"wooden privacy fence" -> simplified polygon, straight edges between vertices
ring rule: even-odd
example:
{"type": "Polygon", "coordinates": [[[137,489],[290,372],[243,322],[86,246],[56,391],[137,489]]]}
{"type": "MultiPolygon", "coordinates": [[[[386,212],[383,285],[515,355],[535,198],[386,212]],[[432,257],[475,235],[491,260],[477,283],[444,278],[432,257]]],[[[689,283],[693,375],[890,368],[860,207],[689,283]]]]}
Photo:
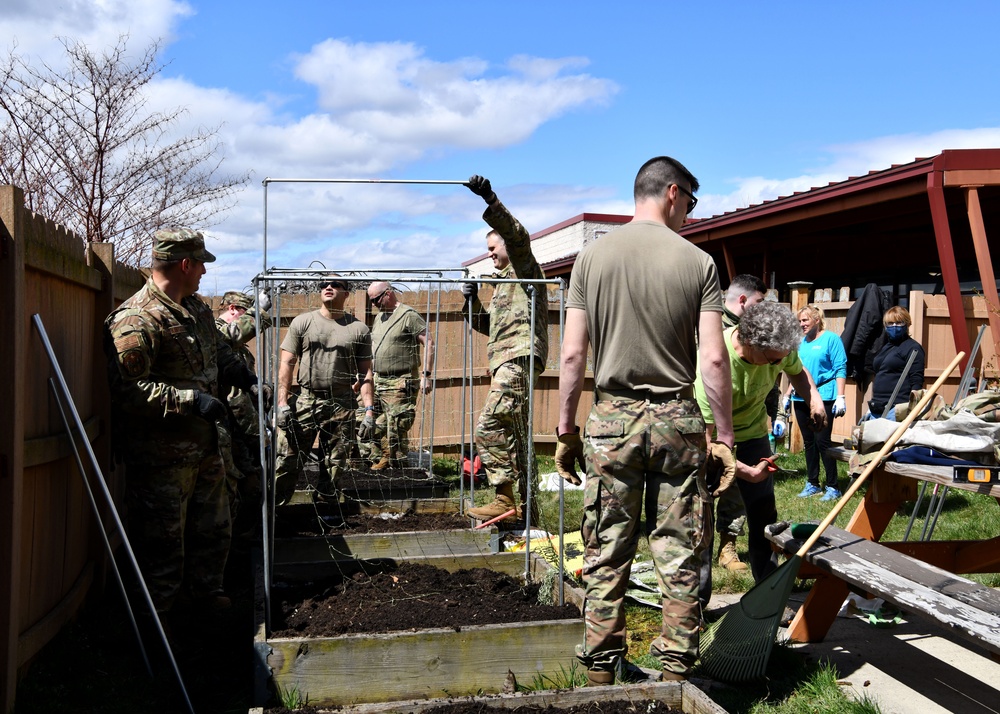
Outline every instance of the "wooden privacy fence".
{"type": "Polygon", "coordinates": [[[111,244],[86,244],[80,237],[25,209],[22,190],[12,186],[0,186],[0,301],[4,316],[0,333],[0,554],[6,576],[0,586],[0,692],[5,712],[13,706],[18,673],[80,608],[88,596],[104,589],[105,552],[61,417],[47,383],[52,374],[44,348],[32,325],[31,315],[40,315],[90,440],[114,495],[122,492],[122,473],[110,471],[109,406],[105,364],[100,334],[103,320],[110,310],[140,287],[145,278],[136,270],[114,265],[111,244]]]}

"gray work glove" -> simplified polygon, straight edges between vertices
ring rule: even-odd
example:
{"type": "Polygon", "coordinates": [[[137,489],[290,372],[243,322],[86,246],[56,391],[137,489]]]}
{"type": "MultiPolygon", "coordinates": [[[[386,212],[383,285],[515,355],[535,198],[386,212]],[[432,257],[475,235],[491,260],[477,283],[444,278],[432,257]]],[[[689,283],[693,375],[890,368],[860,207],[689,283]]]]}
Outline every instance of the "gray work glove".
{"type": "Polygon", "coordinates": [[[279,405],[276,410],[276,424],[279,429],[287,430],[290,422],[293,416],[292,409],[289,405],[279,405]]]}
{"type": "Polygon", "coordinates": [[[731,486],[736,476],[736,459],[733,450],[727,444],[712,441],[709,445],[706,468],[706,477],[712,497],[717,498],[731,486]]]}
{"type": "Polygon", "coordinates": [[[492,189],[489,180],[479,175],[473,175],[466,184],[472,192],[484,199],[485,202],[490,203],[496,199],[496,195],[492,189]]]}
{"type": "Polygon", "coordinates": [[[581,485],[581,479],[576,470],[577,465],[582,472],[586,471],[582,441],[578,430],[562,434],[557,434],[557,442],[555,460],[557,471],[562,478],[574,485],[581,485]]]}
{"type": "Polygon", "coordinates": [[[366,411],[365,415],[358,429],[358,437],[359,441],[367,442],[371,440],[374,431],[375,421],[373,411],[366,411]]]}
{"type": "Polygon", "coordinates": [[[198,415],[207,420],[213,422],[226,418],[227,414],[227,409],[223,402],[209,393],[199,391],[195,393],[195,407],[198,415]]]}
{"type": "Polygon", "coordinates": [[[462,291],[463,295],[467,301],[474,300],[478,297],[478,283],[471,282],[467,282],[462,284],[462,291]]]}
{"type": "Polygon", "coordinates": [[[269,293],[267,289],[263,289],[258,294],[256,303],[257,307],[260,312],[268,312],[273,304],[269,293]]]}

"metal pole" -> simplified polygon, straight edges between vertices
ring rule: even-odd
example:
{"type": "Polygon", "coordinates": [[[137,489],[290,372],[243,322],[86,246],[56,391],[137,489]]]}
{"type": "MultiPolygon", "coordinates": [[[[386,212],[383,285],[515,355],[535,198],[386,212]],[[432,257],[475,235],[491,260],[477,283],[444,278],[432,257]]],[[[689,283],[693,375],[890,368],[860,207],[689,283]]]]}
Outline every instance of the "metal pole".
{"type": "MultiPolygon", "coordinates": [[[[559,548],[558,577],[559,576],[558,588],[559,606],[565,605],[564,590],[565,561],[564,524],[564,479],[559,478],[558,538],[559,548]]],[[[560,279],[560,307],[559,311],[560,341],[560,360],[564,335],[565,301],[565,295],[566,283],[560,279]]]]}
{"type": "MultiPolygon", "coordinates": [[[[142,593],[163,643],[189,711],[194,714],[194,710],[184,684],[183,679],[164,630],[159,615],[156,611],[125,530],[118,513],[99,464],[88,439],[84,438],[83,442],[94,470],[100,476],[97,480],[101,487],[122,538],[123,545],[135,570],[142,593]]],[[[82,422],[39,314],[32,314],[33,323],[39,335],[64,398],[69,407],[78,433],[82,434],[86,433],[82,422]]]]}
{"type": "Polygon", "coordinates": [[[468,386],[469,394],[469,409],[468,413],[469,425],[470,483],[470,495],[474,504],[475,492],[475,479],[474,468],[475,462],[473,454],[475,428],[473,415],[474,411],[474,390],[473,355],[474,348],[473,315],[473,300],[467,300],[469,320],[468,321],[469,349],[466,357],[468,361],[466,367],[469,374],[468,386]]]}
{"type": "MultiPolygon", "coordinates": [[[[92,489],[74,437],[54,380],[50,377],[48,382],[60,414],[80,474],[94,515],[124,602],[131,625],[136,637],[148,674],[153,678],[153,672],[133,610],[111,545],[92,489]]],[[[85,434],[81,434],[81,438],[86,438],[85,434]]]]}
{"type": "Polygon", "coordinates": [[[269,183],[336,183],[359,184],[407,184],[414,185],[418,184],[425,185],[468,185],[468,180],[425,180],[403,179],[382,179],[374,178],[370,179],[356,178],[265,178],[263,182],[265,186],[269,183]]]}
{"type": "MultiPolygon", "coordinates": [[[[464,499],[465,493],[464,470],[466,428],[466,419],[465,414],[467,393],[466,385],[469,343],[469,334],[471,327],[463,325],[463,337],[462,372],[460,406],[460,446],[459,465],[460,503],[460,512],[465,514],[465,503],[464,499]]],[[[470,452],[470,490],[475,476],[472,456],[470,452]]],[[[464,324],[464,315],[462,321],[464,324]]]]}
{"type": "Polygon", "coordinates": [[[534,347],[536,315],[536,298],[537,293],[535,285],[527,285],[527,292],[531,301],[530,320],[530,343],[528,383],[528,410],[525,439],[527,443],[527,452],[525,480],[526,498],[525,507],[528,511],[525,515],[525,580],[530,581],[531,521],[532,489],[534,477],[534,470],[533,409],[535,356],[534,347]]]}
{"type": "Polygon", "coordinates": [[[904,367],[899,377],[892,393],[881,415],[882,418],[886,418],[890,410],[895,406],[897,397],[904,381],[908,374],[917,354],[917,350],[912,350],[904,367]]]}
{"type": "MultiPolygon", "coordinates": [[[[433,478],[433,466],[434,438],[436,431],[436,422],[437,370],[438,359],[435,355],[435,362],[431,377],[431,388],[432,392],[431,407],[431,424],[430,433],[428,441],[428,459],[429,461],[428,472],[431,478],[433,478]]],[[[441,290],[440,283],[438,283],[436,292],[435,333],[434,341],[435,345],[435,353],[438,348],[441,316],[441,290]]]]}
{"type": "Polygon", "coordinates": [[[262,272],[267,272],[267,233],[268,211],[268,181],[266,178],[263,183],[263,255],[262,272]]]}

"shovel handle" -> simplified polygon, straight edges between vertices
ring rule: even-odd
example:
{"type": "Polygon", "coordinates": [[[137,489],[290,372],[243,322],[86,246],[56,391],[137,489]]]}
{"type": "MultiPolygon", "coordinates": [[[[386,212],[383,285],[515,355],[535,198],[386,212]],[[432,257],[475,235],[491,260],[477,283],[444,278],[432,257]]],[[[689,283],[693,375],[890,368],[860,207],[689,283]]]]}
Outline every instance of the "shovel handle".
{"type": "Polygon", "coordinates": [[[797,552],[795,556],[802,558],[817,541],[824,531],[836,518],[862,484],[893,448],[898,440],[914,420],[920,415],[936,393],[965,356],[965,352],[959,352],[949,365],[943,371],[936,381],[924,394],[920,400],[903,421],[890,436],[876,456],[870,462],[862,473],[847,490],[841,498],[797,552]]]}

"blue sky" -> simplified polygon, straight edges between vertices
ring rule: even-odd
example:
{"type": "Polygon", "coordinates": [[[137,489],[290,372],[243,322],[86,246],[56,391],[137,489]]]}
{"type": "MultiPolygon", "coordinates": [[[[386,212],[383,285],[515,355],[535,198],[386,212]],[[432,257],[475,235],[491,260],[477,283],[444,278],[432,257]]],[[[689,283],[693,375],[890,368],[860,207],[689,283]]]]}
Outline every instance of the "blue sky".
{"type": "MultiPolygon", "coordinates": [[[[186,128],[220,125],[229,170],[252,170],[252,180],[225,221],[206,229],[219,258],[202,284],[205,293],[244,287],[261,268],[263,177],[464,179],[475,172],[490,177],[501,198],[532,232],[584,211],[630,213],[634,171],[649,157],[666,153],[683,161],[702,182],[696,216],[703,217],[952,148],[1000,147],[1000,59],[995,33],[1000,24],[1000,2],[692,3],[662,2],[392,2],[173,0],[4,0],[0,20],[22,55],[57,63],[58,34],[104,48],[126,31],[136,52],[152,39],[161,39],[166,67],[151,92],[150,107],[188,107],[186,128]]],[[[485,250],[480,200],[461,187],[272,185],[269,192],[268,265],[305,268],[313,259],[338,269],[455,267],[485,250]]]]}

